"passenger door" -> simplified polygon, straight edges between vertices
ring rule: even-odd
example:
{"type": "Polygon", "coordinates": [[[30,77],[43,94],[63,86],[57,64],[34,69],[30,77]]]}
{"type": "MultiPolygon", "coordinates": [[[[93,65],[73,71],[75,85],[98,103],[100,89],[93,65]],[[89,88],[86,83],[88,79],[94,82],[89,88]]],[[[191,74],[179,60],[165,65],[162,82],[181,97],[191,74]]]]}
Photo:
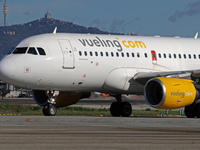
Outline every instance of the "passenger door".
{"type": "Polygon", "coordinates": [[[74,53],[73,49],[69,40],[65,39],[58,39],[59,45],[60,45],[63,56],[63,69],[73,69],[75,68],[74,63],[74,53]]]}

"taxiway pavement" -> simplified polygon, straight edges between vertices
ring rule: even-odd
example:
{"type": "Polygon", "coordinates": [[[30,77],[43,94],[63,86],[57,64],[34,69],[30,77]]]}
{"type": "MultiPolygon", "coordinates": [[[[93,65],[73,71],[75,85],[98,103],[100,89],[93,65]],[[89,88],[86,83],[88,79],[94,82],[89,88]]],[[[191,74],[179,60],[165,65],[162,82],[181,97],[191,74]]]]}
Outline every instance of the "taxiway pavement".
{"type": "Polygon", "coordinates": [[[88,150],[100,149],[118,150],[125,149],[161,149],[165,150],[172,149],[199,149],[200,145],[200,123],[199,119],[191,119],[183,117],[165,118],[159,118],[147,117],[149,118],[131,117],[126,118],[118,117],[96,117],[62,116],[47,117],[43,116],[0,116],[0,149],[3,150],[15,149],[15,150],[50,149],[88,150]]]}
{"type": "MultiPolygon", "coordinates": [[[[115,101],[116,101],[115,99],[111,97],[107,98],[103,97],[96,97],[98,98],[85,99],[81,100],[76,104],[72,106],[76,106],[87,107],[94,108],[110,108],[110,105],[115,101]]],[[[14,105],[19,104],[33,104],[37,105],[33,98],[3,98],[5,99],[0,99],[0,104],[10,104],[14,105]]],[[[148,108],[150,108],[152,109],[147,103],[144,99],[124,99],[124,101],[127,101],[131,103],[133,109],[138,110],[144,110],[148,108]]]]}

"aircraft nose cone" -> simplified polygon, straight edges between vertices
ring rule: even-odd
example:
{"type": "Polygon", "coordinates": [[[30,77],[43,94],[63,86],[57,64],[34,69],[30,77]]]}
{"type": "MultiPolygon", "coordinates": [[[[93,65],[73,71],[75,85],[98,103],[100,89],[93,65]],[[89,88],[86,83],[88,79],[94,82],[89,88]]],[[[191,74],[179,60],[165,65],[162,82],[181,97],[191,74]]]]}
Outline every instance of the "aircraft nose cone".
{"type": "Polygon", "coordinates": [[[15,69],[16,69],[14,61],[12,61],[12,60],[8,58],[5,58],[1,60],[0,63],[0,79],[4,81],[4,82],[8,82],[9,84],[10,79],[13,79],[15,74],[15,69]]]}

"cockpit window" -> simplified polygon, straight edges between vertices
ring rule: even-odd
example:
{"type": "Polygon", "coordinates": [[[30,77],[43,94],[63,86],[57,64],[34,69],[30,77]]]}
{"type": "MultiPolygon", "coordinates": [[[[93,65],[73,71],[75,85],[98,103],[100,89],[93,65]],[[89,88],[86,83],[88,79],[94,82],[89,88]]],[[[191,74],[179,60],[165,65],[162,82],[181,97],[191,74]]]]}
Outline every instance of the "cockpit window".
{"type": "Polygon", "coordinates": [[[36,55],[37,55],[36,49],[34,47],[30,47],[27,53],[29,54],[36,55]]]}
{"type": "Polygon", "coordinates": [[[43,48],[37,48],[40,55],[46,55],[46,54],[43,48]]]}
{"type": "Polygon", "coordinates": [[[27,47],[19,47],[15,48],[15,49],[12,54],[25,54],[27,50],[27,47]]]}

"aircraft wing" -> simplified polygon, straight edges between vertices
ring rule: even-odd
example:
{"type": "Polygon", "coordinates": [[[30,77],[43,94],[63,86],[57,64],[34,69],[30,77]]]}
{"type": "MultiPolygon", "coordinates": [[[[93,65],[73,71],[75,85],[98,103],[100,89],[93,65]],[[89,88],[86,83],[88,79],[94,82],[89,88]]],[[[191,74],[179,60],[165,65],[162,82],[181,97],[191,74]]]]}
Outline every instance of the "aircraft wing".
{"type": "Polygon", "coordinates": [[[143,84],[143,85],[149,80],[152,78],[159,77],[168,77],[183,78],[190,78],[191,74],[192,74],[193,77],[200,77],[200,70],[188,70],[186,71],[179,71],[163,72],[140,72],[136,74],[133,78],[135,80],[141,84],[143,84]]]}

